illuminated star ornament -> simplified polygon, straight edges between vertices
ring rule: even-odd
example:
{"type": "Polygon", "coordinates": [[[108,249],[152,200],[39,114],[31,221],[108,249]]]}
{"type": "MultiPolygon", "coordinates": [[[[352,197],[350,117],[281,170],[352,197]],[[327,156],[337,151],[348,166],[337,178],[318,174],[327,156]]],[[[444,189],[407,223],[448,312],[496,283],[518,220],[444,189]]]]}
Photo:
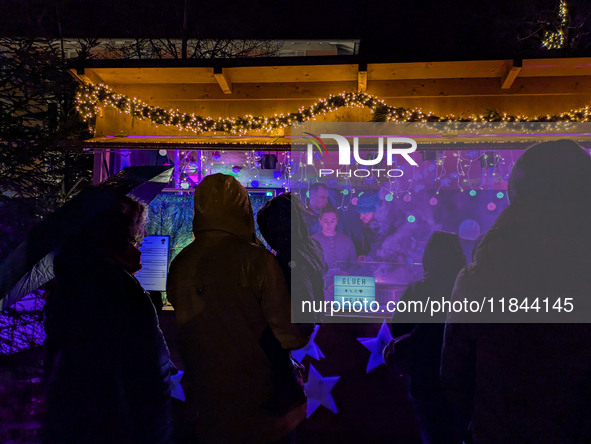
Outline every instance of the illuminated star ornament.
{"type": "Polygon", "coordinates": [[[308,380],[305,384],[305,389],[307,397],[307,418],[309,418],[321,404],[334,413],[338,413],[338,411],[333,397],[331,392],[341,376],[326,377],[322,377],[316,369],[311,364],[310,366],[308,380]]]}
{"type": "Polygon", "coordinates": [[[314,330],[309,341],[306,346],[298,350],[292,351],[292,356],[297,362],[301,363],[307,354],[309,356],[317,360],[326,357],[315,342],[315,338],[319,329],[320,325],[316,325],[314,330]]]}
{"type": "Polygon", "coordinates": [[[171,396],[185,402],[185,395],[180,382],[184,373],[184,372],[180,370],[175,374],[171,376],[171,396]]]}
{"type": "Polygon", "coordinates": [[[386,345],[393,339],[387,324],[385,319],[376,338],[357,338],[360,343],[369,350],[371,354],[369,360],[366,371],[368,373],[383,364],[385,364],[382,353],[386,345]]]}

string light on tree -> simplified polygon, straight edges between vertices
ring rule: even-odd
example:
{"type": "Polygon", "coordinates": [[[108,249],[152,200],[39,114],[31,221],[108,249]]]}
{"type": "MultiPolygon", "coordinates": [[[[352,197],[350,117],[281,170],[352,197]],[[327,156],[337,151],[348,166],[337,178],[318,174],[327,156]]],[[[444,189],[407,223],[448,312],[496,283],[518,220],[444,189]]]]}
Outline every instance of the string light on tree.
{"type": "Polygon", "coordinates": [[[558,7],[558,17],[557,29],[552,31],[545,31],[542,40],[542,45],[548,49],[559,49],[564,47],[566,42],[566,35],[568,28],[569,17],[565,0],[560,0],[558,7]]]}

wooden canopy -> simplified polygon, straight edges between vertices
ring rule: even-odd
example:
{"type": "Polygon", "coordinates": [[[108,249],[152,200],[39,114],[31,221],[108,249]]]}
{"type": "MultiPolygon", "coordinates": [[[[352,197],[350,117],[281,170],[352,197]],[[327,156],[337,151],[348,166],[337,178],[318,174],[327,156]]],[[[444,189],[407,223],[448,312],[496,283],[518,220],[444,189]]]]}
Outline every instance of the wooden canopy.
{"type": "MultiPolygon", "coordinates": [[[[388,105],[409,108],[417,108],[440,115],[467,116],[493,110],[506,113],[538,116],[559,113],[588,105],[591,101],[591,58],[500,60],[405,63],[367,63],[355,56],[294,58],[201,60],[189,61],[163,60],[99,60],[86,62],[85,66],[73,67],[72,72],[81,82],[106,84],[116,92],[138,98],[151,105],[207,117],[269,116],[294,112],[332,94],[346,92],[363,91],[385,101],[388,105]]],[[[158,126],[147,120],[141,121],[112,108],[104,108],[97,120],[95,137],[85,145],[156,149],[161,145],[201,148],[216,146],[244,149],[244,145],[256,147],[270,145],[277,147],[290,144],[289,131],[253,132],[244,137],[197,135],[188,131],[179,131],[176,127],[158,126]]],[[[320,116],[316,121],[360,122],[370,121],[372,116],[367,108],[352,107],[340,109],[326,116],[320,116]]]]}

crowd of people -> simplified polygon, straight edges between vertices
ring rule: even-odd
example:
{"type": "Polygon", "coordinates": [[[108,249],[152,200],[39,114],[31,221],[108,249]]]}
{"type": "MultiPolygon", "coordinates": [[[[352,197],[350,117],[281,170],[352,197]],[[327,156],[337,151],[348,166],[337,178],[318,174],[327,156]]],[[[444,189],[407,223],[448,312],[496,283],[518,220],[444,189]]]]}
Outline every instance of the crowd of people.
{"type": "MultiPolygon", "coordinates": [[[[307,323],[291,323],[291,297],[325,300],[328,274],[352,272],[378,249],[381,235],[373,219],[380,199],[369,191],[358,198],[357,209],[363,232],[357,243],[339,230],[339,214],[329,202],[327,188],[319,183],[311,187],[308,209],[294,193],[278,195],[257,213],[260,231],[276,256],[257,242],[252,207],[246,190],[234,177],[218,174],[205,177],[195,189],[193,231],[196,239],[171,262],[166,295],[174,307],[180,352],[185,370],[183,381],[186,398],[184,417],[195,443],[293,443],[296,426],[306,418],[306,401],[301,368],[292,359],[289,351],[305,347],[322,315],[313,313],[307,323]]],[[[55,258],[55,282],[46,306],[48,410],[42,441],[49,444],[110,443],[172,443],[181,439],[173,428],[171,409],[171,378],[175,373],[152,300],[133,275],[141,267],[139,250],[146,210],[139,202],[125,196],[84,233],[71,239],[55,258]]],[[[392,373],[409,375],[409,394],[426,443],[591,443],[591,418],[588,401],[591,395],[591,327],[587,324],[473,324],[444,313],[431,324],[396,312],[392,325],[393,340],[384,348],[384,358],[392,373]]],[[[467,260],[458,234],[436,231],[428,240],[423,257],[424,278],[409,285],[401,299],[443,298],[449,300],[480,299],[485,295],[559,294],[585,299],[590,288],[591,232],[586,225],[591,212],[591,156],[572,141],[543,142],[527,150],[515,164],[508,185],[510,204],[487,233],[476,241],[474,259],[467,260]]]]}

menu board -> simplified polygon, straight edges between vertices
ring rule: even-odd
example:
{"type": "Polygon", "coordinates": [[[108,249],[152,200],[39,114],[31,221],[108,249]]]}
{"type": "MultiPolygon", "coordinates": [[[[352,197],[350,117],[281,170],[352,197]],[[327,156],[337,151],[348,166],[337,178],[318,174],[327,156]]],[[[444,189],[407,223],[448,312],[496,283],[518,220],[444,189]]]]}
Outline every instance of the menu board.
{"type": "Polygon", "coordinates": [[[366,300],[368,305],[375,300],[375,277],[371,276],[344,276],[334,275],[334,300],[341,303],[348,302],[353,303],[358,301],[362,303],[366,300]]]}
{"type": "Polygon", "coordinates": [[[145,236],[140,249],[142,254],[141,258],[142,268],[135,276],[139,281],[144,289],[150,291],[166,291],[166,284],[168,269],[170,236],[145,236]]]}

